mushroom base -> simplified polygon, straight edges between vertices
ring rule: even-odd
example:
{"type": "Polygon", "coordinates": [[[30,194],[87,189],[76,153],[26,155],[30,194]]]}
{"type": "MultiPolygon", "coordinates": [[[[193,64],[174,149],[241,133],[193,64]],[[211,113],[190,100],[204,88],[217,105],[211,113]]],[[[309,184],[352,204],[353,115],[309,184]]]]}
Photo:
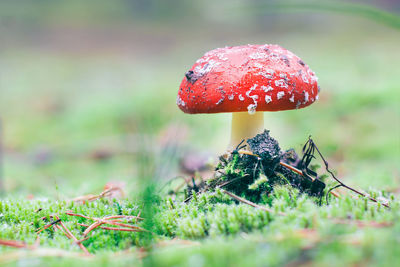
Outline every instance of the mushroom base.
{"type": "Polygon", "coordinates": [[[232,114],[231,139],[228,149],[234,149],[242,140],[246,140],[255,136],[260,133],[264,131],[264,119],[263,112],[257,112],[253,114],[249,114],[248,112],[237,112],[232,114]]]}

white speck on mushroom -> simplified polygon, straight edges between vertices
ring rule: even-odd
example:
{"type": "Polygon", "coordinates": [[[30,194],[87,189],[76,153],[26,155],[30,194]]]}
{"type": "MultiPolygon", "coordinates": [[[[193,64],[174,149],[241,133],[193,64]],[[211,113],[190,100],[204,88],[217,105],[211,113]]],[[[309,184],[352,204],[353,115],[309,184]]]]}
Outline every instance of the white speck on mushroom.
{"type": "Polygon", "coordinates": [[[252,59],[267,59],[268,57],[268,55],[264,53],[258,52],[256,52],[251,54],[248,56],[252,59]]]}
{"type": "Polygon", "coordinates": [[[176,102],[178,106],[185,106],[186,103],[181,99],[179,95],[178,94],[176,102]]]}
{"type": "Polygon", "coordinates": [[[271,96],[267,95],[265,97],[265,101],[267,104],[271,102],[272,100],[271,96]]]}
{"type": "Polygon", "coordinates": [[[232,94],[228,96],[229,101],[230,100],[233,100],[234,98],[234,94],[232,94]]]}
{"type": "Polygon", "coordinates": [[[318,80],[318,78],[315,74],[315,72],[309,70],[308,72],[311,77],[311,80],[315,82],[319,81],[318,80]]]}
{"type": "Polygon", "coordinates": [[[273,87],[269,86],[270,85],[266,86],[262,85],[264,86],[261,86],[261,89],[265,92],[267,93],[268,92],[273,90],[273,87]]]}
{"type": "Polygon", "coordinates": [[[315,100],[318,100],[319,99],[319,95],[316,95],[315,100]]]}
{"type": "Polygon", "coordinates": [[[246,96],[251,98],[254,96],[250,96],[250,93],[257,88],[258,84],[254,84],[246,93],[246,96]]]}
{"type": "Polygon", "coordinates": [[[280,73],[279,76],[280,77],[282,78],[287,79],[287,75],[284,73],[280,73]]]}
{"type": "Polygon", "coordinates": [[[240,101],[244,101],[244,98],[240,93],[238,97],[240,101]]]}
{"type": "Polygon", "coordinates": [[[308,102],[309,100],[309,93],[305,91],[304,92],[304,103],[303,101],[304,104],[308,102]]]}
{"type": "Polygon", "coordinates": [[[270,54],[270,58],[271,60],[276,62],[279,61],[279,55],[275,53],[271,53],[273,54],[270,54]]]}
{"type": "Polygon", "coordinates": [[[300,106],[301,105],[301,101],[298,101],[296,105],[296,108],[297,110],[300,106]]]}
{"type": "Polygon", "coordinates": [[[281,80],[275,80],[275,85],[279,87],[286,88],[288,88],[288,84],[287,83],[284,79],[279,79],[281,80]]]}
{"type": "Polygon", "coordinates": [[[310,76],[315,76],[315,71],[314,73],[311,69],[307,69],[309,70],[307,71],[310,76]]]}
{"type": "Polygon", "coordinates": [[[254,62],[253,65],[255,68],[261,68],[259,69],[263,68],[263,65],[257,62],[254,62]]]}
{"type": "Polygon", "coordinates": [[[290,102],[294,102],[294,96],[295,98],[294,94],[289,98],[290,102]]]}
{"type": "Polygon", "coordinates": [[[281,91],[277,93],[277,98],[278,100],[282,98],[285,94],[285,92],[283,91],[281,91]]]}
{"type": "Polygon", "coordinates": [[[254,114],[255,110],[257,106],[258,95],[250,95],[250,93],[256,89],[258,85],[259,84],[255,84],[246,92],[246,96],[252,99],[254,103],[249,105],[248,108],[249,114],[254,114]]]}
{"type": "Polygon", "coordinates": [[[194,72],[195,72],[197,76],[203,76],[212,70],[212,68],[221,64],[213,60],[209,60],[203,67],[197,66],[195,67],[194,72]]]}
{"type": "Polygon", "coordinates": [[[309,82],[307,77],[303,72],[301,75],[303,81],[308,84],[309,82]]]}
{"type": "Polygon", "coordinates": [[[218,59],[219,59],[223,61],[225,61],[229,59],[227,58],[225,53],[220,53],[222,54],[217,54],[218,59]]]}
{"type": "Polygon", "coordinates": [[[248,111],[248,113],[252,115],[253,114],[256,112],[257,104],[257,102],[253,104],[251,104],[247,107],[248,111]]]}
{"type": "Polygon", "coordinates": [[[269,70],[263,71],[261,71],[258,73],[257,74],[262,76],[268,79],[272,79],[274,76],[275,71],[273,70],[267,69],[269,70]]]}
{"type": "Polygon", "coordinates": [[[204,57],[206,58],[203,57],[199,59],[196,61],[196,63],[201,64],[207,62],[208,62],[209,58],[210,57],[204,57]]]}

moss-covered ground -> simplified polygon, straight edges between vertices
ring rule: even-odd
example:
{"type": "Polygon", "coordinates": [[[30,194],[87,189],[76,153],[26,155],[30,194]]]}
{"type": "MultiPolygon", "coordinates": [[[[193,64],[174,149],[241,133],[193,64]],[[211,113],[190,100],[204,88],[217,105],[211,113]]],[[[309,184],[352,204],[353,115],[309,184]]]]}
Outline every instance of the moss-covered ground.
{"type": "MultiPolygon", "coordinates": [[[[329,206],[317,206],[316,200],[289,187],[276,187],[272,196],[271,212],[238,203],[220,191],[198,195],[187,204],[182,204],[182,200],[162,199],[153,198],[152,214],[143,214],[144,220],[137,225],[151,229],[152,233],[112,231],[96,228],[82,244],[95,256],[85,257],[79,247],[65,236],[60,230],[49,228],[39,234],[40,244],[34,249],[18,249],[1,247],[0,263],[7,263],[13,265],[23,262],[32,262],[38,265],[99,264],[113,264],[118,265],[148,263],[154,266],[179,266],[211,264],[217,266],[227,265],[232,266],[269,266],[310,264],[314,266],[338,266],[360,264],[367,264],[371,266],[394,266],[399,263],[400,209],[400,202],[383,192],[371,192],[376,198],[389,200],[391,210],[363,199],[348,196],[340,199],[331,198],[329,206]],[[143,222],[151,219],[151,224],[143,222]]],[[[47,224],[41,217],[57,214],[64,223],[78,239],[82,239],[83,228],[78,223],[88,223],[87,219],[65,215],[66,210],[96,218],[119,214],[136,216],[139,212],[138,201],[123,200],[117,201],[100,200],[82,205],[64,201],[11,199],[5,199],[0,202],[1,239],[21,240],[33,246],[37,237],[35,230],[47,224]]]]}

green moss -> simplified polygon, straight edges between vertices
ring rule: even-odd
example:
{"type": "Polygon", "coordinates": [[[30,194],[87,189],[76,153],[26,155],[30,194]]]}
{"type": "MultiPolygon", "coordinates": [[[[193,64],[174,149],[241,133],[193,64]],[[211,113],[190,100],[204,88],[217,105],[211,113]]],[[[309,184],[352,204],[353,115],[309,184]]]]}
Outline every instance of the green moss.
{"type": "MultiPolygon", "coordinates": [[[[347,264],[361,261],[365,257],[372,263],[396,261],[398,250],[396,235],[400,234],[399,218],[400,214],[400,202],[393,196],[389,196],[391,209],[351,196],[345,196],[340,199],[331,199],[329,205],[320,206],[315,204],[315,200],[293,188],[285,186],[276,186],[270,197],[272,213],[235,201],[220,191],[199,194],[190,203],[182,204],[183,198],[157,198],[148,211],[152,211],[152,223],[138,223],[144,227],[152,227],[152,233],[146,244],[152,244],[152,263],[156,266],[183,266],[196,259],[210,264],[241,263],[254,266],[261,262],[280,265],[303,259],[305,252],[308,259],[318,264],[325,264],[332,255],[346,254],[334,260],[335,264],[347,264]],[[178,238],[201,242],[178,251],[173,239],[178,238]],[[371,227],[361,228],[355,223],[359,221],[367,224],[371,222],[388,224],[376,229],[371,227]],[[164,247],[156,245],[161,241],[171,242],[171,246],[164,247]],[[304,229],[308,229],[310,237],[303,233],[304,229]],[[278,212],[285,212],[285,216],[279,215],[278,212]],[[305,251],[303,247],[312,247],[305,251]]],[[[82,237],[83,228],[77,223],[87,223],[87,219],[69,216],[63,213],[68,210],[94,217],[102,217],[113,214],[138,215],[139,209],[135,201],[127,200],[110,202],[105,200],[99,200],[86,205],[79,205],[63,201],[55,202],[44,200],[5,199],[0,202],[0,239],[20,240],[32,245],[36,238],[35,230],[47,223],[40,218],[58,213],[64,223],[78,238],[82,237]],[[40,207],[41,211],[35,212],[40,207]]],[[[98,255],[92,263],[108,262],[109,253],[143,246],[145,237],[141,233],[109,231],[96,228],[83,243],[91,253],[98,255]]],[[[79,248],[61,232],[50,228],[40,233],[40,248],[57,248],[73,252],[80,252],[79,248]]],[[[113,256],[115,263],[121,264],[137,261],[138,252],[134,250],[127,256],[113,256]]],[[[17,250],[0,246],[0,261],[7,251],[17,250]]],[[[387,192],[375,192],[368,192],[379,197],[388,197],[387,192]]],[[[70,262],[74,259],[67,259],[62,262],[70,262]]],[[[45,262],[53,262],[51,258],[45,262]]]]}

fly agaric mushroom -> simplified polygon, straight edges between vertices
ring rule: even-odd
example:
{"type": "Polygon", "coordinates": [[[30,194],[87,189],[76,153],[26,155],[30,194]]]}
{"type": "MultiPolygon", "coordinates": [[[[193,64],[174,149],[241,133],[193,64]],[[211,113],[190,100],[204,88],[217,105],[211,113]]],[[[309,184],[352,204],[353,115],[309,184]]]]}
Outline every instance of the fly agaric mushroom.
{"type": "Polygon", "coordinates": [[[232,47],[219,48],[208,52],[196,62],[186,74],[181,83],[176,103],[183,112],[192,114],[197,113],[211,113],[232,112],[232,126],[230,148],[236,145],[244,139],[253,137],[264,129],[263,111],[275,111],[297,109],[306,107],[318,99],[319,88],[315,74],[301,59],[291,52],[277,45],[248,45],[232,47]]]}

